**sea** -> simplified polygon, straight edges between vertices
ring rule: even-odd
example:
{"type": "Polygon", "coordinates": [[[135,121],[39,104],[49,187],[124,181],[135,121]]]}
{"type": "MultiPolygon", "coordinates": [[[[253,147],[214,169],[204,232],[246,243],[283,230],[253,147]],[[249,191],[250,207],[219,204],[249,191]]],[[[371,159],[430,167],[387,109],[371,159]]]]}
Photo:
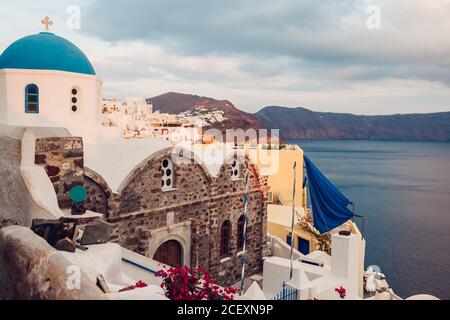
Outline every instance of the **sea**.
{"type": "Polygon", "coordinates": [[[321,170],[356,206],[356,213],[365,216],[364,232],[366,240],[366,249],[365,266],[377,265],[386,276],[389,284],[397,294],[404,298],[417,294],[425,293],[434,295],[442,299],[450,299],[450,143],[418,142],[354,141],[337,141],[295,140],[288,143],[299,145],[305,153],[321,170]]]}

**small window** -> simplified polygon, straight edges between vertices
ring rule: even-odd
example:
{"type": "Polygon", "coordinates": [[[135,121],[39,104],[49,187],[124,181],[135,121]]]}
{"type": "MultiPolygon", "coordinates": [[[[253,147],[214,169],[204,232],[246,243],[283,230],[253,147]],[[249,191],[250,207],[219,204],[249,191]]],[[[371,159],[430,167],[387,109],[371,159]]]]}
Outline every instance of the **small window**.
{"type": "Polygon", "coordinates": [[[174,179],[173,164],[171,160],[169,159],[164,159],[161,164],[162,176],[161,182],[161,186],[162,190],[169,190],[174,188],[174,179]]]}
{"type": "Polygon", "coordinates": [[[245,237],[244,233],[245,223],[245,219],[244,215],[241,215],[238,220],[237,227],[237,248],[239,249],[243,249],[244,242],[245,237]]]}
{"type": "Polygon", "coordinates": [[[80,88],[76,87],[73,87],[70,92],[71,93],[70,98],[70,110],[74,113],[79,112],[80,110],[81,91],[80,88]]]}
{"type": "Polygon", "coordinates": [[[33,84],[30,84],[26,86],[25,91],[25,112],[28,113],[39,113],[39,89],[37,85],[33,84]]]}
{"type": "Polygon", "coordinates": [[[231,176],[232,180],[237,180],[241,178],[241,170],[240,165],[237,159],[234,159],[231,165],[231,176]]]}
{"type": "Polygon", "coordinates": [[[228,257],[230,253],[230,242],[231,228],[231,224],[229,220],[225,220],[227,221],[224,221],[221,227],[221,232],[220,251],[221,258],[228,257]]]}

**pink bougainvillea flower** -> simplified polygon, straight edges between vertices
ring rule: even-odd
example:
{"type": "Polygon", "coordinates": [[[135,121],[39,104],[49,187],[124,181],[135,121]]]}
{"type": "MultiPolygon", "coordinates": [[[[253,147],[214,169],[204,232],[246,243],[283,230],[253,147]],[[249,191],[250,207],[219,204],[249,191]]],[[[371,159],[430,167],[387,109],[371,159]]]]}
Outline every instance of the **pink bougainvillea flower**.
{"type": "Polygon", "coordinates": [[[335,290],[339,295],[341,299],[344,299],[346,296],[346,289],[341,286],[342,287],[336,288],[335,289],[335,290]]]}
{"type": "Polygon", "coordinates": [[[166,272],[162,270],[158,271],[154,276],[162,277],[163,280],[161,286],[165,291],[167,297],[172,300],[233,300],[236,290],[232,288],[223,288],[217,285],[214,280],[211,279],[209,275],[205,270],[200,268],[192,269],[187,266],[176,268],[172,267],[166,272]]]}
{"type": "Polygon", "coordinates": [[[134,286],[136,288],[141,288],[149,286],[144,282],[141,280],[139,280],[139,282],[138,280],[134,286]]]}

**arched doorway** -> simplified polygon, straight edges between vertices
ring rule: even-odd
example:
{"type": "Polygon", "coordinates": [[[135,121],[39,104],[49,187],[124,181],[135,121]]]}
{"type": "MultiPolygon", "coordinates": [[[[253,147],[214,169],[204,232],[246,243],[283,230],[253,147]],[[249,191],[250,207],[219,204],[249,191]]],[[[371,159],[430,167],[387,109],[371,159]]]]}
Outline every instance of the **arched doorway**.
{"type": "Polygon", "coordinates": [[[159,247],[153,256],[153,259],[160,262],[174,267],[178,267],[182,266],[182,246],[178,241],[174,240],[168,240],[159,246],[159,247]]]}

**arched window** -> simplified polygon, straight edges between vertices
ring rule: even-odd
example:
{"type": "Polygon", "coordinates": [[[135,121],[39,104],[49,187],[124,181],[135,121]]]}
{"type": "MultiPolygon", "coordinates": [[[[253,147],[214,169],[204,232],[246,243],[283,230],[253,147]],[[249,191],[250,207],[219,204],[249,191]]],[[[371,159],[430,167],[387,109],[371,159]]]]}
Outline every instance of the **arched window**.
{"type": "Polygon", "coordinates": [[[37,85],[33,84],[28,84],[25,89],[25,112],[28,113],[39,113],[39,89],[37,85]]]}
{"type": "Polygon", "coordinates": [[[239,249],[243,249],[244,241],[244,231],[245,219],[244,215],[241,215],[238,220],[237,227],[237,248],[239,249]]]}
{"type": "Polygon", "coordinates": [[[161,164],[162,176],[161,182],[161,186],[162,190],[169,190],[174,188],[174,175],[173,164],[171,160],[169,159],[164,159],[161,164]]]}
{"type": "Polygon", "coordinates": [[[70,99],[69,103],[70,107],[70,110],[75,113],[80,111],[81,109],[81,89],[78,87],[72,87],[71,91],[70,92],[70,99]]]}
{"type": "Polygon", "coordinates": [[[231,228],[231,224],[229,220],[225,220],[227,221],[224,221],[221,227],[220,251],[221,258],[229,256],[230,250],[230,244],[231,228]]]}

